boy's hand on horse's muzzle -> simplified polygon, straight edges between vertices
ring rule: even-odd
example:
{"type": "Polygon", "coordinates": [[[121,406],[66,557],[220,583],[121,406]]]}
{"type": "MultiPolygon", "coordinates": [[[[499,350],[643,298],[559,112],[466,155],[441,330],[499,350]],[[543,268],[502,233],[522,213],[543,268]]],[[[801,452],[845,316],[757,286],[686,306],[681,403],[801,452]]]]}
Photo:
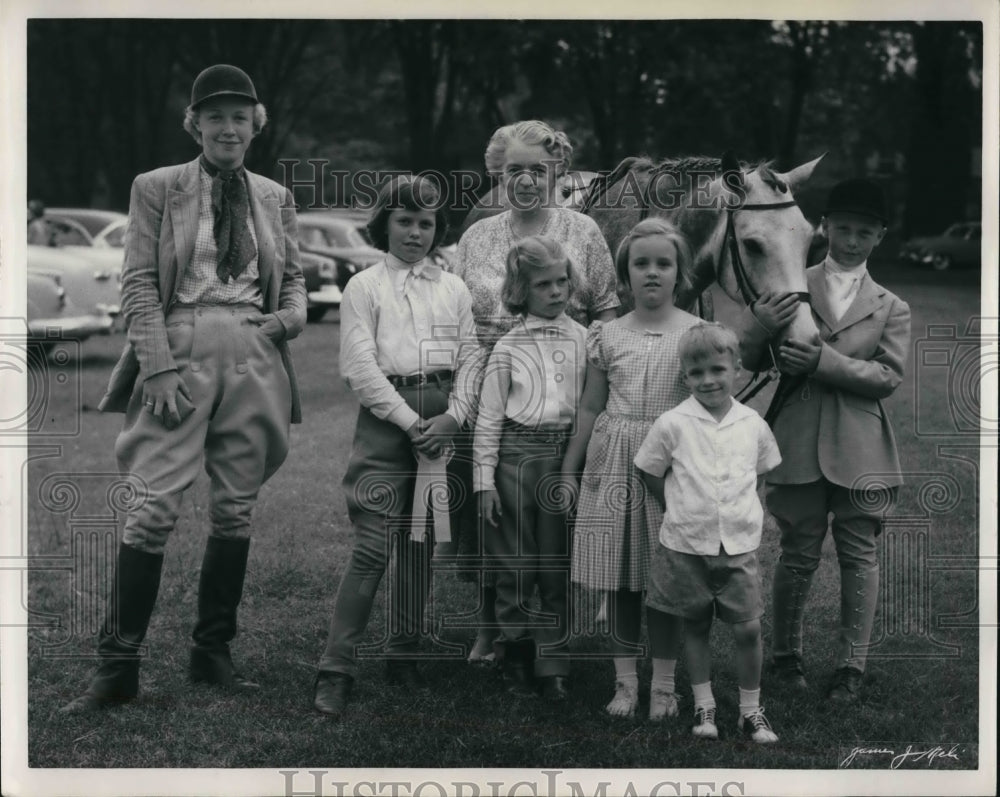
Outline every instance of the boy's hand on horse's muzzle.
{"type": "Polygon", "coordinates": [[[777,333],[788,325],[794,319],[799,301],[798,296],[794,293],[782,293],[766,292],[750,307],[752,311],[762,325],[773,335],[777,333]]]}

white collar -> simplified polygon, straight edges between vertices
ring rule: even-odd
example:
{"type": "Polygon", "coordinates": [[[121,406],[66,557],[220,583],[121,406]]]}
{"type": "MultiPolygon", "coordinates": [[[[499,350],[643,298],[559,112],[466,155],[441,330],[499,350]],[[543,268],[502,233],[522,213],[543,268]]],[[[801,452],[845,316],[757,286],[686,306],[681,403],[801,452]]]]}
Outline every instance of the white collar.
{"type": "Polygon", "coordinates": [[[847,267],[840,264],[828,253],[823,264],[825,275],[829,276],[834,275],[842,275],[862,279],[867,273],[867,260],[855,267],[847,267]]]}
{"type": "Polygon", "coordinates": [[[681,414],[709,421],[719,426],[728,425],[748,416],[753,411],[734,398],[726,415],[720,420],[716,420],[709,410],[700,403],[694,396],[690,395],[689,397],[676,406],[675,410],[681,414]]]}
{"type": "Polygon", "coordinates": [[[386,253],[385,264],[391,273],[396,274],[405,272],[407,276],[411,274],[415,277],[421,277],[435,281],[439,279],[442,272],[442,267],[426,257],[414,263],[409,263],[398,258],[390,253],[386,253]]]}
{"type": "Polygon", "coordinates": [[[564,311],[554,318],[548,318],[542,317],[529,313],[525,313],[522,317],[522,322],[525,328],[530,331],[537,330],[547,330],[551,329],[560,330],[564,328],[568,319],[564,311]]]}

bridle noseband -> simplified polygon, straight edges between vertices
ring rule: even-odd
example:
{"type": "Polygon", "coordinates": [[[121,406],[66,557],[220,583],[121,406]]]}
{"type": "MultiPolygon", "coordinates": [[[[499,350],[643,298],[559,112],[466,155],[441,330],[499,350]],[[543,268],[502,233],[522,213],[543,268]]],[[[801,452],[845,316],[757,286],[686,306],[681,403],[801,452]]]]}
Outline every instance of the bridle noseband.
{"type": "MultiPolygon", "coordinates": [[[[734,225],[734,216],[737,211],[752,211],[775,210],[798,206],[797,202],[793,200],[783,202],[750,204],[746,204],[727,210],[727,225],[726,234],[735,278],[742,297],[747,306],[751,306],[760,298],[760,294],[752,285],[747,274],[740,252],[734,225]]],[[[810,297],[808,292],[793,292],[802,302],[810,303],[810,297]]]]}

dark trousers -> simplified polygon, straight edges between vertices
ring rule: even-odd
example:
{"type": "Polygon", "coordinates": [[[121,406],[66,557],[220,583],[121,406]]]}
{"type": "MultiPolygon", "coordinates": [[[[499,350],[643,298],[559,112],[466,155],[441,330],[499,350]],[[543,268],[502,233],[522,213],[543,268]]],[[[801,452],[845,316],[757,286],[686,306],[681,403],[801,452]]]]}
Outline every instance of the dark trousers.
{"type": "MultiPolygon", "coordinates": [[[[405,432],[394,424],[376,418],[363,407],[359,414],[350,462],[343,482],[349,514],[355,534],[354,547],[338,590],[326,646],[318,669],[356,676],[358,665],[358,650],[369,620],[377,590],[394,551],[395,565],[388,604],[386,657],[405,658],[415,654],[421,633],[425,605],[430,586],[430,564],[433,547],[432,524],[427,522],[427,536],[424,542],[413,542],[409,538],[413,492],[417,466],[411,442],[405,432]]],[[[409,406],[426,419],[446,411],[450,382],[398,388],[409,406]]]]}
{"type": "Polygon", "coordinates": [[[496,571],[496,614],[504,639],[512,642],[533,638],[537,647],[535,675],[568,675],[570,663],[564,649],[568,636],[569,530],[565,508],[560,505],[557,490],[565,444],[565,435],[549,435],[508,426],[501,439],[495,481],[501,504],[502,513],[499,528],[490,527],[485,530],[488,568],[496,571]],[[527,607],[537,585],[542,613],[530,612],[527,607]]]}

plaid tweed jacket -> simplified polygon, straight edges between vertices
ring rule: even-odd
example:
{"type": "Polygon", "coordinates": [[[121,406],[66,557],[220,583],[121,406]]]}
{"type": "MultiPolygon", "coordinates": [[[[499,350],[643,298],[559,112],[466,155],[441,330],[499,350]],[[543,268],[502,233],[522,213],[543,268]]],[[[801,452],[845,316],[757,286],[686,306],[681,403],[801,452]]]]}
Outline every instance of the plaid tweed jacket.
{"type": "MultiPolygon", "coordinates": [[[[132,185],[122,281],[121,308],[128,328],[128,341],[98,408],[102,411],[124,412],[137,381],[175,368],[167,337],[165,318],[175,300],[177,287],[192,257],[197,233],[199,206],[199,162],[197,158],[189,163],[161,168],[137,176],[132,185]]],[[[295,206],[290,192],[274,181],[247,171],[249,195],[258,247],[258,263],[265,313],[274,313],[285,327],[286,336],[278,345],[292,390],[291,423],[301,423],[301,406],[287,341],[301,333],[306,320],[306,292],[300,264],[295,206]]]]}

